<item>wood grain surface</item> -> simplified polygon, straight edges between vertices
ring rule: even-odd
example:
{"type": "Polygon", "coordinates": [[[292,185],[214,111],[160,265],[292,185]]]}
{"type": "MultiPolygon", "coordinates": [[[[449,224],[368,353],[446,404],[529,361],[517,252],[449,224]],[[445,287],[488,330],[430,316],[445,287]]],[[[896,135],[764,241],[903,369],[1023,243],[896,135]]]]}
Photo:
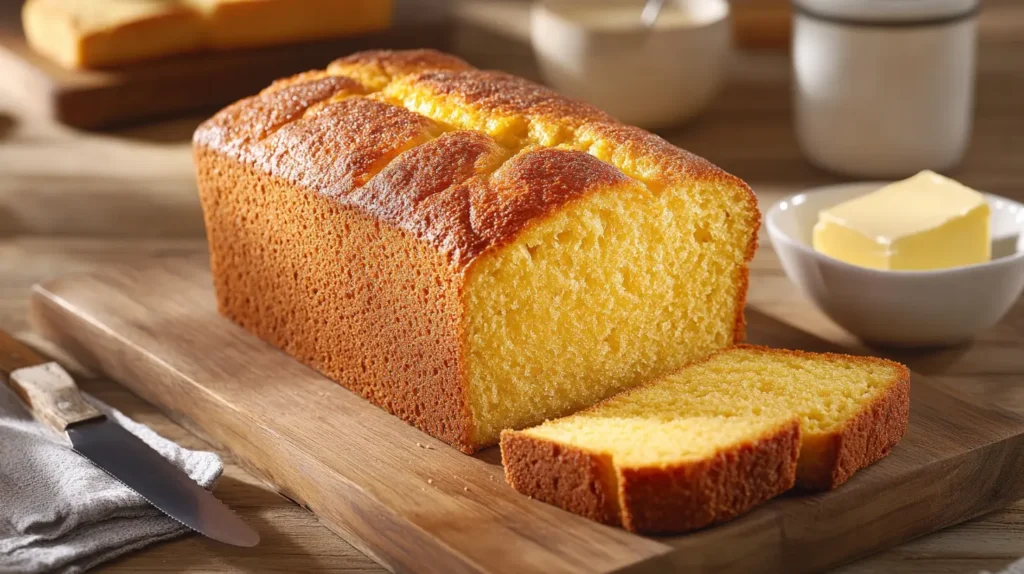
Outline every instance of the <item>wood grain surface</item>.
{"type": "MultiPolygon", "coordinates": [[[[84,364],[106,373],[172,417],[226,447],[287,496],[315,512],[326,525],[388,567],[399,571],[450,572],[593,572],[669,570],[709,572],[814,572],[1009,504],[1024,494],[1024,419],[991,405],[972,405],[930,384],[930,377],[916,373],[912,385],[911,420],[907,435],[890,456],[862,471],[841,488],[825,494],[781,497],[734,521],[687,536],[646,538],[609,528],[519,495],[504,483],[496,448],[470,458],[391,416],[271,347],[218,315],[209,274],[202,258],[155,260],[143,266],[105,268],[92,274],[64,276],[38,286],[31,311],[36,329],[84,364]]],[[[747,312],[751,342],[785,348],[834,351],[836,347],[753,308],[747,312]]],[[[1024,354],[1005,355],[1007,367],[1024,374],[1024,354]]],[[[960,376],[961,384],[976,384],[971,375],[960,376]]],[[[992,351],[980,340],[971,349],[992,351]]],[[[948,366],[936,375],[953,375],[948,366]]]]}
{"type": "MultiPolygon", "coordinates": [[[[34,283],[70,272],[86,271],[113,263],[141,265],[153,258],[202,253],[205,249],[188,142],[199,116],[109,132],[82,132],[52,123],[8,93],[9,82],[0,81],[0,327],[25,336],[29,289],[34,283]]],[[[765,209],[786,194],[840,180],[805,163],[792,133],[787,57],[781,53],[746,53],[736,59],[731,82],[712,107],[692,125],[662,134],[678,145],[706,156],[750,182],[765,209]]],[[[299,507],[242,468],[231,453],[221,450],[227,469],[215,492],[264,534],[261,546],[251,550],[231,549],[196,536],[149,548],[98,570],[113,572],[381,572],[381,568],[299,507]]],[[[986,0],[982,18],[974,134],[965,162],[949,174],[975,187],[1024,200],[1024,17],[1024,6],[1018,0],[986,0]]],[[[1024,555],[1024,501],[851,563],[836,570],[845,574],[885,572],[924,574],[995,572],[1024,555]]],[[[1024,331],[1024,306],[1019,302],[1001,324],[982,335],[988,349],[962,348],[901,357],[936,385],[1024,414],[1024,383],[1005,358],[1021,349],[1015,341],[1024,331]],[[960,375],[972,377],[976,384],[965,385],[960,375]]],[[[457,30],[456,45],[473,62],[537,77],[528,46],[522,43],[523,13],[518,3],[490,1],[469,11],[474,24],[457,30]]],[[[752,285],[751,302],[760,312],[844,347],[856,348],[857,342],[813,308],[781,273],[764,238],[755,263],[759,279],[752,285]]],[[[176,424],[119,384],[77,371],[82,388],[187,448],[217,448],[176,424]]]]}

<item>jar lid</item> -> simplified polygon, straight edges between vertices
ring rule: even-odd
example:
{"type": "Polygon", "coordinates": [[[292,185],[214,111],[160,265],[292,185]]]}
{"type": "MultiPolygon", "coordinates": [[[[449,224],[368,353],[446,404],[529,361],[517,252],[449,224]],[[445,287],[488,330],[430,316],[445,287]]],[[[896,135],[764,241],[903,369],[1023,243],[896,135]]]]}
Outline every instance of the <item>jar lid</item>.
{"type": "Polygon", "coordinates": [[[797,11],[816,17],[856,23],[937,24],[961,19],[975,14],[980,6],[980,0],[792,0],[797,11]]]}

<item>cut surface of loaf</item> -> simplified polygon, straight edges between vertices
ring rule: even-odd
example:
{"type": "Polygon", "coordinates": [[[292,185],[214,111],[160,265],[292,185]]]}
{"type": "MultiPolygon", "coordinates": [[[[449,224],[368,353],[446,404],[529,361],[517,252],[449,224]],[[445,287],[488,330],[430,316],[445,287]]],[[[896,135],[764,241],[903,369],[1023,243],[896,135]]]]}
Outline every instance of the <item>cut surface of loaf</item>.
{"type": "Polygon", "coordinates": [[[754,195],[742,181],[647,132],[618,123],[598,110],[511,75],[474,69],[456,58],[431,51],[358,53],[326,68],[279,81],[259,94],[226,108],[197,129],[194,142],[199,185],[210,244],[212,271],[221,312],[264,339],[427,432],[468,452],[496,443],[503,428],[519,428],[575,411],[742,339],[748,263],[755,247],[759,216],[754,195]]]}
{"type": "Polygon", "coordinates": [[[684,532],[733,518],[793,487],[799,446],[799,425],[795,419],[700,417],[689,417],[667,412],[642,415],[619,411],[614,404],[601,404],[594,409],[523,431],[505,432],[501,443],[507,481],[519,492],[606,524],[620,526],[634,532],[650,534],[684,532]]]}
{"type": "Polygon", "coordinates": [[[715,354],[663,378],[615,396],[577,414],[521,431],[504,431],[501,445],[507,480],[519,492],[599,521],[646,533],[681,532],[730,518],[796,485],[810,489],[831,489],[843,483],[857,470],[885,456],[905,433],[909,414],[909,372],[904,366],[882,359],[798,352],[742,346],[715,354]]]}
{"type": "Polygon", "coordinates": [[[391,0],[27,0],[23,7],[22,20],[26,36],[32,48],[69,68],[97,68],[121,65],[171,55],[210,49],[227,49],[276,44],[375,31],[386,28],[390,21],[392,6],[391,0]]]}

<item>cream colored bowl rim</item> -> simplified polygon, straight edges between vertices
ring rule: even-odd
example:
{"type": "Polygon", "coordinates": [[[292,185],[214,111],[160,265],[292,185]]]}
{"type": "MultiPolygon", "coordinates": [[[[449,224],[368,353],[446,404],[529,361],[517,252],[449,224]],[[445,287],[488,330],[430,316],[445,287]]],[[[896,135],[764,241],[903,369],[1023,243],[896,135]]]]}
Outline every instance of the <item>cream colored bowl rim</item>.
{"type": "MultiPolygon", "coordinates": [[[[567,7],[601,4],[605,5],[624,4],[636,4],[638,15],[643,6],[643,2],[638,0],[540,0],[532,3],[531,12],[534,16],[541,14],[554,18],[566,24],[593,32],[610,33],[633,33],[644,30],[643,26],[615,28],[608,28],[596,26],[588,26],[566,15],[564,11],[567,7]]],[[[693,23],[669,28],[652,28],[650,33],[669,32],[703,29],[721,23],[729,18],[731,11],[730,3],[726,0],[667,0],[666,4],[676,2],[682,4],[691,3],[709,6],[693,23]]]]}
{"type": "MultiPolygon", "coordinates": [[[[1024,260],[1024,249],[1018,248],[1015,253],[986,262],[963,266],[933,270],[880,270],[853,265],[820,253],[812,247],[783,231],[777,222],[781,213],[790,207],[799,209],[809,195],[838,194],[855,187],[863,187],[866,193],[890,183],[884,182],[857,182],[828,185],[809,189],[786,197],[772,205],[765,217],[765,224],[773,244],[780,242],[808,257],[827,261],[832,264],[852,270],[878,276],[934,278],[954,274],[970,273],[981,269],[1014,265],[1024,260]]],[[[991,193],[982,192],[989,204],[1000,202],[1007,208],[1015,208],[1024,214],[1024,203],[991,193]]],[[[1024,235],[1024,222],[1020,226],[1021,235],[1024,235]]]]}

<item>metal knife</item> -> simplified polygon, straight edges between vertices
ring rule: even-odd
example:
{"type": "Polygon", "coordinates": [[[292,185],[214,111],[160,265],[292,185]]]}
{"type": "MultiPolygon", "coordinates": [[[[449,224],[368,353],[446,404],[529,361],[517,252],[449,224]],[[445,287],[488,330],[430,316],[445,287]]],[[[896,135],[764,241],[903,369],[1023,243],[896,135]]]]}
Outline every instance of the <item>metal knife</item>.
{"type": "Polygon", "coordinates": [[[27,405],[36,419],[69,438],[73,450],[140,495],[161,511],[188,527],[212,539],[237,546],[250,547],[259,543],[259,534],[214,496],[138,438],[91,406],[81,394],[71,376],[57,363],[47,361],[21,342],[0,329],[0,375],[27,405]]]}

